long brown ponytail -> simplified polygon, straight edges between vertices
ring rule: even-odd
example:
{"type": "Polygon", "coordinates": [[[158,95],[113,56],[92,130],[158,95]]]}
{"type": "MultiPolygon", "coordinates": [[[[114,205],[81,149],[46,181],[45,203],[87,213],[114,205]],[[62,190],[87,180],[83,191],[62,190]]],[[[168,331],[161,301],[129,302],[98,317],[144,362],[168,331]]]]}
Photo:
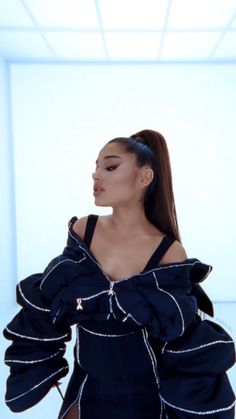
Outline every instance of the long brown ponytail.
{"type": "Polygon", "coordinates": [[[122,144],[128,152],[136,154],[138,163],[141,167],[146,164],[150,164],[154,172],[154,178],[147,189],[144,198],[144,208],[146,216],[150,222],[164,233],[174,236],[176,240],[181,241],[178,224],[172,182],[172,178],[169,154],[165,138],[157,131],[145,129],[134,134],[128,138],[124,137],[116,138],[108,142],[118,142],[122,144]]]}

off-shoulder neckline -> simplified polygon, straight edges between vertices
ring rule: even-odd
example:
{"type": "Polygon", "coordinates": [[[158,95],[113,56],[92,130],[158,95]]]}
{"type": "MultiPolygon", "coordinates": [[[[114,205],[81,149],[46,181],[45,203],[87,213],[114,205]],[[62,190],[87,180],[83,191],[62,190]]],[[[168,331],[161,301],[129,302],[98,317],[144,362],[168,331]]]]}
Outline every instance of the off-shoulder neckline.
{"type": "MultiPolygon", "coordinates": [[[[130,276],[118,279],[113,280],[115,279],[110,278],[102,268],[100,264],[91,250],[86,244],[82,238],[79,235],[73,228],[74,223],[72,223],[72,220],[77,220],[78,218],[77,217],[73,217],[73,218],[70,223],[68,228],[69,232],[73,238],[77,241],[78,239],[81,243],[83,249],[84,248],[93,261],[94,261],[99,268],[102,274],[112,283],[116,283],[128,280],[136,276],[138,276],[146,274],[153,271],[154,269],[167,268],[172,266],[176,266],[187,265],[188,263],[191,259],[186,258],[184,261],[161,264],[160,264],[155,268],[150,269],[146,269],[152,257],[156,250],[153,253],[142,271],[138,273],[134,274],[130,276]]],[[[163,239],[166,237],[165,235],[163,239]]],[[[199,263],[201,263],[200,260],[199,263]]]]}

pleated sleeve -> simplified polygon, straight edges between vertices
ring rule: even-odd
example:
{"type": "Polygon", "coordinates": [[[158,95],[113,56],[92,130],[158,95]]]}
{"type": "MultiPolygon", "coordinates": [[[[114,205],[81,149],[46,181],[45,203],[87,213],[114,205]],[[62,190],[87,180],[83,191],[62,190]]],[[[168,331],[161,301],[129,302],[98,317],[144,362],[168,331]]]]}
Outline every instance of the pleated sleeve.
{"type": "Polygon", "coordinates": [[[5,356],[5,362],[10,368],[10,374],[7,380],[6,399],[6,403],[11,410],[15,412],[19,412],[28,409],[40,401],[57,381],[68,373],[68,364],[64,356],[66,346],[65,342],[71,339],[71,331],[69,326],[65,323],[54,323],[51,314],[51,302],[41,293],[40,286],[43,274],[34,274],[20,282],[17,287],[17,302],[22,308],[9,324],[5,328],[3,333],[6,338],[12,341],[11,345],[7,348],[5,356]]]}
{"type": "Polygon", "coordinates": [[[188,259],[184,263],[170,264],[164,265],[144,275],[135,276],[132,281],[118,284],[114,288],[117,292],[117,299],[120,307],[126,314],[125,318],[147,328],[150,342],[157,359],[157,373],[162,404],[167,416],[174,419],[201,418],[207,417],[217,419],[234,419],[235,396],[228,378],[227,371],[235,364],[235,347],[233,339],[220,325],[208,319],[201,319],[198,313],[199,308],[203,309],[213,317],[213,308],[209,299],[199,284],[207,277],[212,268],[196,259],[188,259]]]}
{"type": "Polygon", "coordinates": [[[158,370],[160,381],[160,394],[167,413],[171,417],[178,419],[187,418],[203,418],[207,417],[217,419],[234,419],[234,413],[235,397],[227,375],[227,370],[232,367],[235,361],[235,357],[234,342],[227,332],[219,325],[209,320],[201,320],[199,316],[196,316],[195,320],[184,335],[168,343],[163,347],[158,359],[158,370]]]}
{"type": "Polygon", "coordinates": [[[61,283],[55,282],[56,270],[52,270],[41,285],[45,295],[53,299],[53,310],[56,319],[69,318],[71,323],[87,321],[92,319],[97,322],[112,318],[116,320],[116,327],[134,331],[141,329],[146,329],[153,352],[156,356],[157,374],[159,382],[159,390],[166,416],[172,419],[200,419],[206,416],[212,419],[234,419],[234,409],[235,397],[227,375],[227,370],[232,367],[235,361],[235,349],[233,339],[222,327],[209,320],[202,320],[198,313],[199,309],[213,317],[213,305],[200,284],[205,280],[213,268],[195,258],[182,262],[163,265],[141,274],[122,280],[113,282],[109,280],[101,269],[94,261],[83,244],[78,243],[78,247],[73,247],[75,253],[71,253],[71,247],[67,248],[64,253],[65,277],[61,283]],[[79,306],[75,308],[75,295],[79,306]],[[71,260],[67,261],[68,256],[71,260]]]}

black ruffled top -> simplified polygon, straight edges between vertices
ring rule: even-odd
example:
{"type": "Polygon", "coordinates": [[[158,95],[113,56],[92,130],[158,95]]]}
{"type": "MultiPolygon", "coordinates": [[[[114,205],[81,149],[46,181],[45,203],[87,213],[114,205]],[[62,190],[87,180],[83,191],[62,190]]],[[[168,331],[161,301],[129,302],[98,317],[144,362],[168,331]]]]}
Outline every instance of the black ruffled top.
{"type": "Polygon", "coordinates": [[[198,308],[213,316],[212,304],[199,284],[207,277],[212,268],[196,259],[188,259],[184,262],[157,266],[134,276],[112,282],[102,270],[90,250],[74,231],[73,218],[70,223],[67,245],[61,255],[53,259],[42,274],[34,274],[20,282],[17,288],[17,302],[23,307],[4,330],[4,336],[13,342],[6,352],[5,362],[10,368],[10,375],[7,382],[6,402],[11,410],[17,412],[27,409],[40,401],[57,381],[68,373],[68,364],[64,357],[66,343],[71,337],[71,326],[76,324],[75,366],[59,417],[63,418],[71,405],[76,401],[79,407],[80,419],[136,419],[199,418],[206,417],[224,419],[234,417],[234,396],[226,372],[233,365],[235,357],[233,340],[222,327],[209,320],[201,320],[198,314],[198,308]]]}

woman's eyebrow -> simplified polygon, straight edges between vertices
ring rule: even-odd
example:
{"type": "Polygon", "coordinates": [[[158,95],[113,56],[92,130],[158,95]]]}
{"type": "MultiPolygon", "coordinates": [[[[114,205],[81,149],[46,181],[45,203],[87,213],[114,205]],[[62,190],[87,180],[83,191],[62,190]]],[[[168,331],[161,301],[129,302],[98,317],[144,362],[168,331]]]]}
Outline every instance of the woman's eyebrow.
{"type": "MultiPolygon", "coordinates": [[[[116,155],[107,155],[106,157],[105,155],[103,159],[106,160],[110,158],[116,158],[121,159],[121,157],[116,155]]],[[[95,163],[98,164],[98,158],[95,163]]]]}

